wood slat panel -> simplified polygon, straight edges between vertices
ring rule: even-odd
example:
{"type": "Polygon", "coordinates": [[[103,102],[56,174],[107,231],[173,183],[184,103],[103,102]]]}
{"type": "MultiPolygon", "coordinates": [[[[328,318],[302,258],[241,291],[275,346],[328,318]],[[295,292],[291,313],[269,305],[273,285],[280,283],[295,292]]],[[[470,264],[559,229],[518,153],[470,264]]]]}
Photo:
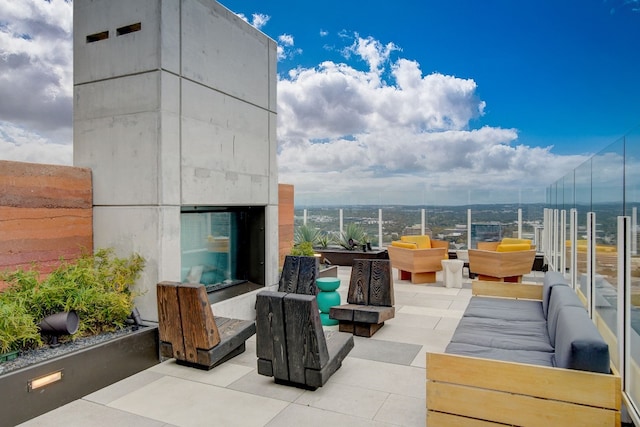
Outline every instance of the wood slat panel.
{"type": "Polygon", "coordinates": [[[220,341],[220,336],[208,299],[204,286],[197,284],[181,284],[178,288],[178,300],[179,302],[185,353],[185,360],[194,363],[198,363],[198,349],[207,350],[217,345],[220,341]]]}
{"type": "Polygon", "coordinates": [[[369,304],[376,306],[392,306],[394,303],[393,278],[390,261],[386,260],[373,260],[371,263],[371,268],[369,288],[369,304]]]}
{"type": "Polygon", "coordinates": [[[305,368],[318,370],[327,364],[329,357],[315,296],[295,294],[287,294],[284,298],[284,307],[286,323],[286,336],[289,353],[289,376],[291,381],[305,385],[305,368]]]}
{"type": "Polygon", "coordinates": [[[505,425],[503,424],[497,424],[493,422],[486,421],[469,418],[433,411],[427,411],[427,426],[430,427],[494,427],[497,425],[505,425]]]}
{"type": "Polygon", "coordinates": [[[356,304],[365,305],[369,304],[369,284],[371,271],[370,268],[371,263],[366,260],[356,260],[353,262],[350,280],[350,284],[347,296],[347,302],[350,304],[356,304]]]}
{"type": "Polygon", "coordinates": [[[542,292],[543,286],[536,284],[510,283],[501,282],[481,281],[477,280],[472,282],[472,291],[473,295],[484,296],[504,297],[520,299],[542,300],[542,292]]]}
{"type": "Polygon", "coordinates": [[[429,380],[453,383],[488,389],[534,396],[542,398],[559,400],[614,409],[619,409],[621,405],[621,381],[619,376],[565,369],[523,364],[447,354],[427,353],[427,376],[429,380]]]}
{"type": "Polygon", "coordinates": [[[611,426],[620,425],[620,414],[616,411],[527,396],[477,388],[437,382],[429,382],[427,386],[427,407],[431,410],[457,414],[468,417],[499,422],[519,426],[538,426],[542,427],[555,426],[611,426]]]}
{"type": "MultiPolygon", "coordinates": [[[[270,368],[276,378],[288,380],[289,378],[287,345],[286,341],[284,309],[283,299],[286,294],[279,292],[264,291],[257,294],[256,299],[256,354],[259,359],[271,361],[270,368]]],[[[265,367],[268,364],[262,363],[265,367]]]]}
{"type": "MultiPolygon", "coordinates": [[[[180,310],[178,299],[177,283],[171,282],[162,282],[157,285],[157,293],[158,315],[159,321],[158,328],[160,341],[171,344],[172,350],[171,358],[182,359],[185,353],[184,348],[180,310]]],[[[162,355],[168,358],[169,355],[162,355]]]]}

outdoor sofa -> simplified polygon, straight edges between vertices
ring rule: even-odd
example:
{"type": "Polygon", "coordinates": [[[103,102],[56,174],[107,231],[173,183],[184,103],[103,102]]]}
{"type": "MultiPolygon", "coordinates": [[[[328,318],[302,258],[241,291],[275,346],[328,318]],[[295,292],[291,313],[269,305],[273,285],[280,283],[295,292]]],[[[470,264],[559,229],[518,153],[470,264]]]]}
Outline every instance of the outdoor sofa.
{"type": "Polygon", "coordinates": [[[560,273],[547,272],[542,285],[474,281],[473,296],[444,353],[427,353],[427,421],[429,426],[472,425],[539,425],[620,426],[621,378],[610,366],[609,349],[578,297],[560,273]]]}

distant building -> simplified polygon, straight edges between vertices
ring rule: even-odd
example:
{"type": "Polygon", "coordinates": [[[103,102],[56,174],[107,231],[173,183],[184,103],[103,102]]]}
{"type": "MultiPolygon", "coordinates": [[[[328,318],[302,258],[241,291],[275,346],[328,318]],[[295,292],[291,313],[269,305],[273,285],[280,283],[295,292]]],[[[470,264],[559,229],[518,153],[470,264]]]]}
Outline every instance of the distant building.
{"type": "MultiPolygon", "coordinates": [[[[421,235],[422,233],[422,226],[418,224],[419,225],[408,226],[410,227],[405,227],[403,230],[402,235],[421,235]]],[[[432,231],[430,228],[426,227],[425,226],[425,230],[424,235],[428,235],[428,236],[432,237],[432,231]]]]}

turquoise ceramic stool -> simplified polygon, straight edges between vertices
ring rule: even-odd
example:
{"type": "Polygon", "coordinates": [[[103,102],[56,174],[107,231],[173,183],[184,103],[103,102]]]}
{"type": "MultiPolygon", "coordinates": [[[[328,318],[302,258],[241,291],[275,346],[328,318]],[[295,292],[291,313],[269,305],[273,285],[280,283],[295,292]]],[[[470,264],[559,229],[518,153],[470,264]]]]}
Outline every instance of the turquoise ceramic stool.
{"type": "Polygon", "coordinates": [[[320,313],[321,323],[325,326],[331,326],[338,325],[339,321],[329,318],[329,312],[331,307],[340,305],[341,301],[340,294],[336,291],[340,285],[340,279],[333,277],[326,277],[324,278],[318,278],[316,282],[320,291],[317,296],[317,302],[320,313]]]}

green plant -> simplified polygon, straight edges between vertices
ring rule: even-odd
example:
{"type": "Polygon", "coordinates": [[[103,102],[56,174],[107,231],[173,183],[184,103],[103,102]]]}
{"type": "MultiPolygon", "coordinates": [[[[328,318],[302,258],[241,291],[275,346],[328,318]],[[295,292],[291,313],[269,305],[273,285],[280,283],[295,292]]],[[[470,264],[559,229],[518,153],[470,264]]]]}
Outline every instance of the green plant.
{"type": "Polygon", "coordinates": [[[298,256],[314,256],[314,252],[313,245],[309,242],[304,242],[297,244],[295,244],[291,251],[291,255],[298,256]]]}
{"type": "Polygon", "coordinates": [[[339,245],[346,249],[350,250],[354,250],[357,246],[365,243],[366,234],[364,230],[360,224],[352,223],[347,225],[344,231],[340,235],[338,242],[339,245]]]}
{"type": "Polygon", "coordinates": [[[18,303],[5,301],[0,300],[0,353],[4,353],[21,349],[22,348],[30,348],[42,345],[42,340],[35,322],[33,316],[27,312],[25,308],[18,303]]]}
{"type": "Polygon", "coordinates": [[[321,234],[318,238],[316,243],[318,247],[322,249],[326,249],[332,242],[333,240],[329,235],[325,234],[321,234]]]}
{"type": "MultiPolygon", "coordinates": [[[[10,307],[19,314],[23,312],[30,316],[33,327],[37,329],[36,325],[46,316],[60,311],[75,311],[80,319],[78,335],[91,335],[124,327],[127,319],[133,310],[135,294],[131,289],[144,267],[145,260],[137,253],[127,258],[115,257],[113,249],[100,249],[94,254],[84,254],[79,258],[71,262],[62,261],[59,267],[51,273],[42,281],[38,283],[36,270],[24,271],[20,270],[9,273],[0,274],[0,278],[11,285],[4,293],[0,294],[0,304],[10,307]]],[[[12,324],[0,324],[0,347],[6,346],[2,340],[5,333],[3,326],[9,329],[12,324]]],[[[41,343],[29,340],[28,344],[36,345],[41,343]]]]}
{"type": "Polygon", "coordinates": [[[320,236],[320,230],[305,224],[300,226],[295,230],[294,237],[294,244],[298,245],[305,242],[311,243],[312,246],[316,245],[320,236]]]}

